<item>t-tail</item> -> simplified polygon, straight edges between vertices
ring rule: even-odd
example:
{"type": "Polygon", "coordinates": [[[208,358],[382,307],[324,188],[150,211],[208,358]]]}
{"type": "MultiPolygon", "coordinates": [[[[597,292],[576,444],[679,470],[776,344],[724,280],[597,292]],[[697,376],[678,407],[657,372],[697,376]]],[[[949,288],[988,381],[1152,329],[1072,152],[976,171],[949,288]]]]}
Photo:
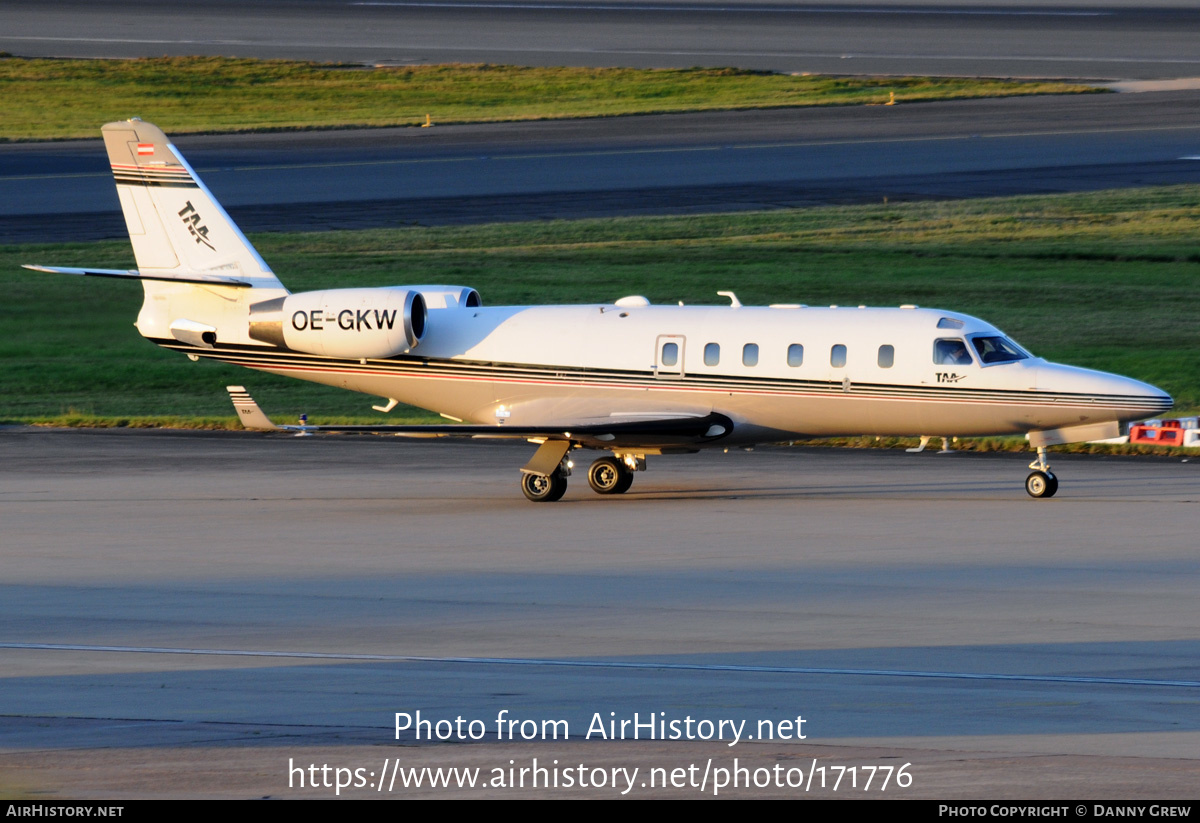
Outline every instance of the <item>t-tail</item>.
{"type": "Polygon", "coordinates": [[[246,321],[249,305],[289,294],[282,284],[165,134],[153,124],[134,119],[103,125],[103,137],[138,269],[134,270],[26,266],[36,270],[91,276],[141,279],[146,297],[136,324],[141,335],[158,342],[176,341],[209,349],[220,339],[225,342],[248,342],[246,321]]]}
{"type": "MultiPolygon", "coordinates": [[[[419,345],[427,326],[427,297],[440,307],[479,307],[480,301],[476,290],[457,286],[406,286],[330,289],[290,294],[172,144],[158,127],[136,119],[104,125],[103,135],[138,268],[131,270],[26,266],[35,270],[80,275],[140,279],[146,295],[135,326],[145,338],[192,356],[214,357],[268,370],[281,364],[277,359],[264,359],[263,352],[297,352],[329,359],[387,358],[407,353],[419,345]]],[[[347,387],[343,374],[317,368],[290,372],[293,376],[347,387]]]]}
{"type": "Polygon", "coordinates": [[[143,278],[221,280],[232,278],[256,288],[283,288],[274,274],[160,128],[138,119],[104,125],[102,133],[140,274],[143,278]]]}

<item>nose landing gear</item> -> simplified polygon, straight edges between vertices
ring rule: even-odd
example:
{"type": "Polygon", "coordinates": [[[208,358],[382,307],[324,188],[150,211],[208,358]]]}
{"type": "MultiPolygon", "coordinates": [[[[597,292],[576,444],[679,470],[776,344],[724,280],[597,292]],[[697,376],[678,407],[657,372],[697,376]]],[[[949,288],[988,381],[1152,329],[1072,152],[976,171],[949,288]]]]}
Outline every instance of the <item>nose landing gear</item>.
{"type": "Polygon", "coordinates": [[[1044,447],[1037,447],[1038,458],[1029,464],[1029,468],[1034,470],[1027,477],[1025,483],[1025,489],[1030,496],[1036,498],[1046,498],[1053,497],[1057,492],[1059,483],[1057,478],[1049,469],[1049,465],[1046,459],[1046,451],[1044,447]]]}

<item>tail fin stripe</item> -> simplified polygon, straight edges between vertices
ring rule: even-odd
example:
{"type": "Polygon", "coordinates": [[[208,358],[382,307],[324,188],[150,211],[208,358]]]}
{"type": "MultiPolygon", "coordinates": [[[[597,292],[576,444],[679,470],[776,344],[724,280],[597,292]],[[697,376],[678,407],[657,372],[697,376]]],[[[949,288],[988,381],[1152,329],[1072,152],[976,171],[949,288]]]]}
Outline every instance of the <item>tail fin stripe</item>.
{"type": "Polygon", "coordinates": [[[154,177],[191,179],[191,175],[182,170],[160,169],[156,168],[152,169],[142,168],[141,169],[125,167],[126,168],[112,167],[113,173],[119,175],[130,175],[154,177]]]}
{"type": "Polygon", "coordinates": [[[110,162],[110,167],[115,170],[152,171],[157,171],[165,173],[188,174],[185,168],[170,166],[160,163],[145,164],[113,163],[110,162]]]}
{"type": "Polygon", "coordinates": [[[200,188],[193,182],[189,181],[163,181],[140,179],[135,178],[130,179],[117,176],[115,182],[120,184],[159,188],[183,188],[196,189],[200,188]]]}
{"type": "Polygon", "coordinates": [[[197,185],[190,174],[183,170],[153,169],[139,169],[126,167],[120,168],[114,166],[112,170],[117,183],[136,183],[161,181],[166,182],[197,185]]]}

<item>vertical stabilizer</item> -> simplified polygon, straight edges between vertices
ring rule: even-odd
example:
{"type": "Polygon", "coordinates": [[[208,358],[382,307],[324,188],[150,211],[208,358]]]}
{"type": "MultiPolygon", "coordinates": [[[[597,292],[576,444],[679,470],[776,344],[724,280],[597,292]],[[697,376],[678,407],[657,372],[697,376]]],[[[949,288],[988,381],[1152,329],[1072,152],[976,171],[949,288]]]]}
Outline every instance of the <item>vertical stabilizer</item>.
{"type": "Polygon", "coordinates": [[[283,288],[277,278],[162,131],[150,123],[136,119],[106,124],[102,131],[139,271],[146,276],[169,279],[207,274],[236,277],[257,288],[283,288]]]}

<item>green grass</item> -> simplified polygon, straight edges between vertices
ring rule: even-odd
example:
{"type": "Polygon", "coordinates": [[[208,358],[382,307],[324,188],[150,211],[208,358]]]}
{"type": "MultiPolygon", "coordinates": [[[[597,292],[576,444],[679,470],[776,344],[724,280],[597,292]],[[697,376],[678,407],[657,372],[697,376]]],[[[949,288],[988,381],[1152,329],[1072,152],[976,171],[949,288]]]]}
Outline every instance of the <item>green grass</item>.
{"type": "MultiPolygon", "coordinates": [[[[636,218],[254,236],[252,240],[290,289],[440,282],[475,286],[488,304],[606,302],[627,294],[644,294],[655,302],[716,303],[719,289],[735,289],[744,304],[784,302],[890,305],[913,303],[967,312],[999,325],[1032,351],[1049,359],[1138,377],[1172,392],[1180,409],[1200,409],[1200,325],[1196,321],[1200,276],[1200,186],[1179,186],[1078,195],[828,208],[688,217],[636,218]]],[[[201,417],[203,426],[233,421],[223,386],[244,382],[276,420],[288,420],[304,410],[314,419],[383,420],[368,408],[377,399],[207,362],[193,363],[143,341],[131,326],[142,298],[138,284],[18,271],[19,263],[131,267],[134,262],[127,242],[0,247],[0,286],[8,297],[0,353],[0,421],[56,420],[95,425],[97,416],[146,426],[159,416],[201,417]]],[[[390,419],[432,419],[423,412],[390,419]]]]}
{"type": "Polygon", "coordinates": [[[363,126],[416,125],[429,116],[437,123],[588,117],[667,112],[797,106],[882,104],[894,93],[897,103],[960,98],[1095,92],[1092,87],[1054,82],[962,78],[794,76],[734,69],[647,70],[455,65],[371,68],[353,65],[199,57],[122,60],[49,60],[0,57],[0,140],[18,140],[96,137],[101,123],[137,116],[153,122],[169,134],[363,126]]]}

